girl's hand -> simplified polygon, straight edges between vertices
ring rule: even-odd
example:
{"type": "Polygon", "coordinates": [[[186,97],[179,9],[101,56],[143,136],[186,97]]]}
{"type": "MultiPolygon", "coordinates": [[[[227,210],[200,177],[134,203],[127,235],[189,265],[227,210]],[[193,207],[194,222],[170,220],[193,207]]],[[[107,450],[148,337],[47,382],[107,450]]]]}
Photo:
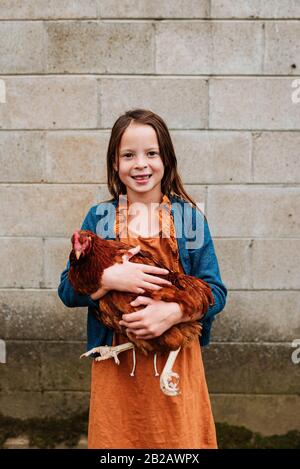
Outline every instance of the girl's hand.
{"type": "Polygon", "coordinates": [[[175,324],[180,322],[182,315],[181,309],[178,303],[155,300],[151,298],[142,296],[138,296],[135,300],[130,303],[133,306],[145,305],[147,306],[133,313],[123,315],[122,319],[119,323],[127,328],[126,331],[134,335],[139,339],[151,339],[159,336],[175,324]]]}
{"type": "Polygon", "coordinates": [[[131,292],[136,293],[144,293],[145,289],[152,290],[158,290],[162,288],[162,286],[168,286],[173,285],[168,280],[152,275],[154,274],[165,275],[169,273],[168,270],[149,265],[130,262],[129,259],[140,250],[140,246],[133,248],[123,255],[123,264],[116,263],[110,267],[104,270],[102,277],[102,287],[105,291],[114,290],[131,292]]]}

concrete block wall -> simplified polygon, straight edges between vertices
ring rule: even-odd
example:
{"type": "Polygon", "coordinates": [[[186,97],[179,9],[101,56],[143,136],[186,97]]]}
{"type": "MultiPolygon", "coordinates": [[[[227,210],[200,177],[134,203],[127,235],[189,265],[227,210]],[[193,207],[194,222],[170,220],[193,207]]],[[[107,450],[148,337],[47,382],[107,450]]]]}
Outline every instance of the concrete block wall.
{"type": "Polygon", "coordinates": [[[230,290],[225,310],[215,322],[211,345],[203,351],[209,388],[216,420],[242,425],[265,434],[282,433],[300,427],[299,400],[300,365],[292,362],[292,341],[300,338],[300,222],[300,154],[300,1],[183,0],[123,1],[112,0],[38,1],[3,0],[0,6],[0,77],[6,88],[6,102],[0,103],[0,254],[0,339],[6,340],[7,364],[0,364],[0,412],[16,417],[60,416],[80,412],[88,407],[90,363],[81,363],[78,357],[85,350],[86,309],[67,309],[58,299],[56,289],[70,249],[70,234],[80,224],[89,207],[108,196],[105,181],[105,160],[110,128],[121,112],[138,106],[152,109],[164,118],[170,128],[186,190],[204,204],[218,256],[223,280],[230,290]]]}

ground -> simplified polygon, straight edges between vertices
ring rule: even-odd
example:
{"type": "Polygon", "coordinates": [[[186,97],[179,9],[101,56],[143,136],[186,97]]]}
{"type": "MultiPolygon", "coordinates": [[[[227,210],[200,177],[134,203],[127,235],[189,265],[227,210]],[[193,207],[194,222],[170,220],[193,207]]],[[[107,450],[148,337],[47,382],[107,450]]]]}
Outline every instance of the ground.
{"type": "MultiPolygon", "coordinates": [[[[28,447],[39,448],[86,448],[87,441],[86,437],[87,431],[88,413],[86,412],[81,414],[72,416],[67,419],[34,419],[22,420],[4,416],[0,414],[0,448],[24,448],[28,447]]],[[[255,433],[244,427],[230,425],[224,422],[222,423],[216,423],[219,447],[221,449],[252,448],[268,449],[271,448],[300,449],[300,432],[295,430],[290,431],[283,435],[262,436],[261,434],[255,433]]]]}

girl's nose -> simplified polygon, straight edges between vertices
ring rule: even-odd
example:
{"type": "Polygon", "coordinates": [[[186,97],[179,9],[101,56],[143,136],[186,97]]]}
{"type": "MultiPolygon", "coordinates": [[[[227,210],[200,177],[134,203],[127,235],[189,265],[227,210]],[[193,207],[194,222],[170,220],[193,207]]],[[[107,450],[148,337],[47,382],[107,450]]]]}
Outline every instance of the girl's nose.
{"type": "Polygon", "coordinates": [[[145,168],[147,165],[147,161],[145,157],[143,156],[137,156],[137,157],[135,161],[135,167],[138,168],[145,168]]]}

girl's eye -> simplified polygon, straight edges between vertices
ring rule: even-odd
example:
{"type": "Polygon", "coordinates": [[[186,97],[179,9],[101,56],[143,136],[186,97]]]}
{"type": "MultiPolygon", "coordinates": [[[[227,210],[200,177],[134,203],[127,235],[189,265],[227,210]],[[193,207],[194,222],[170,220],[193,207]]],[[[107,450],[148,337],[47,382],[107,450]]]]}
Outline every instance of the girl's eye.
{"type": "MultiPolygon", "coordinates": [[[[150,151],[149,153],[148,151],[148,155],[151,157],[153,157],[159,154],[155,151],[150,151]]],[[[123,155],[124,158],[129,159],[133,157],[133,154],[131,153],[127,153],[123,155]]]]}

